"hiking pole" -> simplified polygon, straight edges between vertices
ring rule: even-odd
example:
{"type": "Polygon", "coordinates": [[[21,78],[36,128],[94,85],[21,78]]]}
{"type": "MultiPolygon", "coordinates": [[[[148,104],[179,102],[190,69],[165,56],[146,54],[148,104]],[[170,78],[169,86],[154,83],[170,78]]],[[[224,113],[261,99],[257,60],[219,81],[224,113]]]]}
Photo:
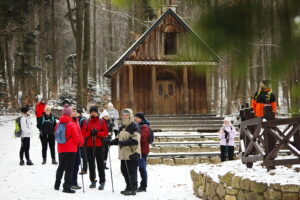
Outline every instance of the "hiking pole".
{"type": "MultiPolygon", "coordinates": [[[[131,183],[129,171],[127,163],[127,160],[124,160],[125,161],[125,165],[127,173],[130,186],[131,190],[132,192],[133,190],[132,183],[131,183]]],[[[123,155],[124,159],[125,159],[125,155],[123,151],[123,155]]],[[[124,148],[124,147],[123,146],[123,148],[124,148]]]]}
{"type": "MultiPolygon", "coordinates": [[[[83,166],[82,168],[81,155],[81,151],[79,147],[79,150],[80,162],[81,172],[83,168],[83,166]]],[[[83,193],[85,193],[84,186],[84,184],[83,173],[81,174],[82,176],[82,181],[83,193]]]]}
{"type": "Polygon", "coordinates": [[[110,146],[108,146],[108,151],[110,166],[110,171],[111,177],[112,187],[112,191],[114,194],[114,187],[113,182],[112,169],[111,159],[110,150],[110,146]]]}

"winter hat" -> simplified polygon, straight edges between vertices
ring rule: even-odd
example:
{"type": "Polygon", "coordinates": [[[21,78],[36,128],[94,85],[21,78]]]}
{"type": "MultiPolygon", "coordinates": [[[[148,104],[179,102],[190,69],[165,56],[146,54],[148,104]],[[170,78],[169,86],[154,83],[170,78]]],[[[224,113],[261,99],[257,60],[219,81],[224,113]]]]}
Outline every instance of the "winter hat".
{"type": "Polygon", "coordinates": [[[145,120],[145,118],[144,113],[140,112],[137,113],[133,116],[140,118],[141,120],[145,120]]]}
{"type": "Polygon", "coordinates": [[[110,101],[108,104],[108,108],[111,109],[113,108],[113,105],[110,101]]]}
{"type": "Polygon", "coordinates": [[[267,88],[271,87],[271,81],[269,80],[265,80],[261,81],[267,88]]]}
{"type": "Polygon", "coordinates": [[[27,107],[22,107],[21,110],[22,113],[27,113],[29,110],[29,108],[27,107]]]}
{"type": "Polygon", "coordinates": [[[105,116],[109,117],[109,113],[105,110],[101,113],[100,118],[106,117],[105,116]]]}
{"type": "Polygon", "coordinates": [[[130,112],[129,111],[125,109],[125,110],[122,111],[122,114],[126,114],[130,115],[130,112]]]}
{"type": "Polygon", "coordinates": [[[51,107],[48,105],[46,105],[44,109],[45,113],[47,111],[51,111],[51,107]]]}
{"type": "Polygon", "coordinates": [[[89,111],[91,112],[89,113],[93,112],[97,112],[99,114],[98,108],[95,104],[94,106],[91,106],[89,111]]]}
{"type": "Polygon", "coordinates": [[[63,105],[68,104],[70,106],[71,105],[71,101],[69,99],[65,99],[63,102],[63,105]]]}
{"type": "Polygon", "coordinates": [[[72,108],[67,104],[65,104],[63,110],[62,111],[62,115],[64,115],[71,116],[72,114],[72,108]]]}
{"type": "Polygon", "coordinates": [[[226,121],[230,123],[231,123],[231,119],[227,117],[225,117],[223,121],[225,122],[226,121]]]}

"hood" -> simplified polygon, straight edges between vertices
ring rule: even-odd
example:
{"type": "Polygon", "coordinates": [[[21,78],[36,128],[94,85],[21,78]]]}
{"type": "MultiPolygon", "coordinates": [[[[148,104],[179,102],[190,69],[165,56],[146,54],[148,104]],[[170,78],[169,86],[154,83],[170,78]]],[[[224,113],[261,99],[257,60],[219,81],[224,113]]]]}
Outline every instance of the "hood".
{"type": "Polygon", "coordinates": [[[125,111],[129,112],[130,114],[130,122],[134,122],[134,117],[133,110],[129,108],[125,108],[127,109],[122,110],[121,114],[125,111]]]}
{"type": "Polygon", "coordinates": [[[146,125],[150,126],[150,122],[146,119],[141,122],[142,125],[146,124],[146,125]]]}
{"type": "Polygon", "coordinates": [[[73,121],[72,120],[72,118],[68,116],[64,115],[62,116],[61,116],[59,120],[60,122],[61,123],[65,123],[73,121]]]}

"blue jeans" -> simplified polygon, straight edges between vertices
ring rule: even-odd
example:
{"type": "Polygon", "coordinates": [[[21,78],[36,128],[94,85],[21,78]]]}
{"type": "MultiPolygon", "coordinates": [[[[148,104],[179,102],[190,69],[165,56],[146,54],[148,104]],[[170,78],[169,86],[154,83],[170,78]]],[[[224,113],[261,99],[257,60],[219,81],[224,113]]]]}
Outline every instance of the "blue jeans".
{"type": "Polygon", "coordinates": [[[142,154],[142,158],[138,160],[138,165],[141,178],[141,181],[140,186],[144,188],[148,187],[147,186],[147,179],[148,179],[146,166],[147,164],[147,154],[142,154]]]}

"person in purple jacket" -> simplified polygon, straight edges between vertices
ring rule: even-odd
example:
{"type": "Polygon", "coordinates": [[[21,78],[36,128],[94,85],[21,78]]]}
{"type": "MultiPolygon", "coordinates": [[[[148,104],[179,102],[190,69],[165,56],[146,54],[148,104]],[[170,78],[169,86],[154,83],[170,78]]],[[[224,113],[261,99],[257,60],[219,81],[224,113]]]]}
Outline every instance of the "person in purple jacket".
{"type": "Polygon", "coordinates": [[[224,123],[219,133],[220,144],[221,156],[221,160],[222,162],[226,161],[226,158],[228,158],[228,160],[233,160],[234,152],[234,139],[236,135],[236,131],[235,127],[231,124],[230,119],[226,118],[224,119],[224,123]]]}

